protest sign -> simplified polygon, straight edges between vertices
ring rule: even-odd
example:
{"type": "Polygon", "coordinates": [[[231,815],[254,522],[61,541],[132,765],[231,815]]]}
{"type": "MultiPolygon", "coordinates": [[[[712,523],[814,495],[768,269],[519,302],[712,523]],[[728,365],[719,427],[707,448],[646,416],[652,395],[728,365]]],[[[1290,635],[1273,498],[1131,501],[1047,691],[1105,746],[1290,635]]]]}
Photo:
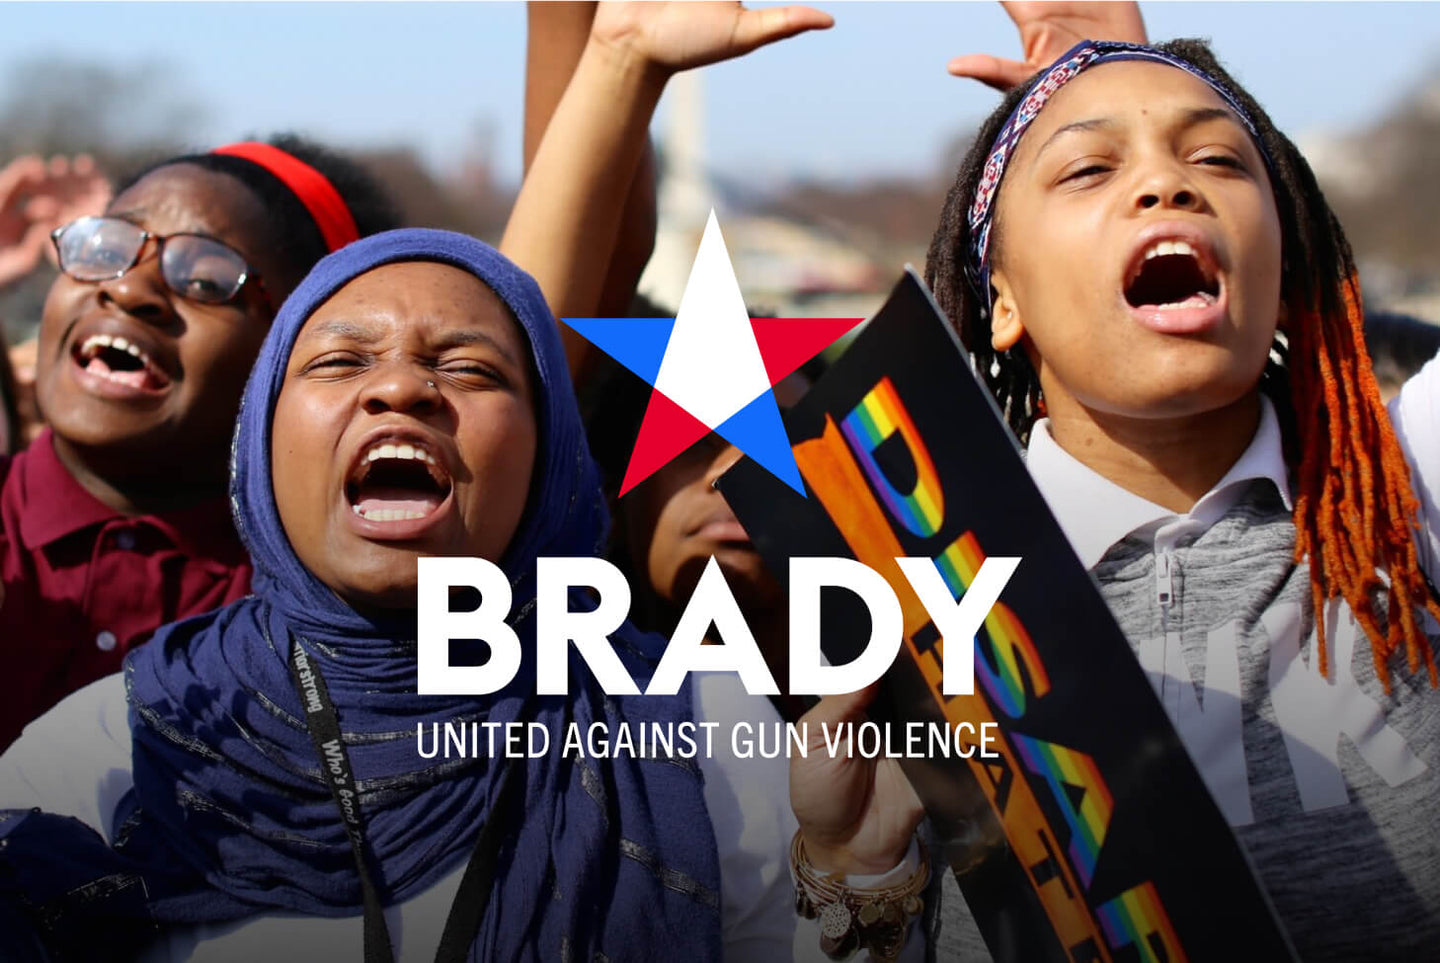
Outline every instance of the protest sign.
{"type": "MultiPolygon", "coordinates": [[[[774,573],[783,579],[790,557],[848,555],[883,573],[902,601],[905,641],[870,715],[887,722],[999,723],[999,757],[905,759],[902,764],[921,797],[969,906],[996,960],[1293,960],[1293,951],[1247,858],[1208,791],[1107,607],[1026,471],[1021,451],[927,291],[909,271],[865,330],[786,418],[788,435],[810,496],[804,499],[759,467],[744,460],[721,479],[720,488],[774,573]],[[961,596],[987,557],[1019,557],[1020,563],[974,641],[974,694],[946,695],[942,687],[943,640],[895,560],[903,556],[929,556],[955,598],[961,596]]],[[[868,641],[868,617],[856,600],[834,591],[821,614],[825,653],[833,663],[849,662],[868,641]]]]}

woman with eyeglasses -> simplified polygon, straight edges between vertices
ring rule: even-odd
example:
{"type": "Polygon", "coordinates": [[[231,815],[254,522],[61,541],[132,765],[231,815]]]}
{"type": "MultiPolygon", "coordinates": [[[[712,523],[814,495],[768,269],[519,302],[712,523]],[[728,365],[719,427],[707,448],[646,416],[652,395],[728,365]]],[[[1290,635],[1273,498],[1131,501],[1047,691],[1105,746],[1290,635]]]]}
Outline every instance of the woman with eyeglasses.
{"type": "Polygon", "coordinates": [[[211,610],[248,593],[250,564],[232,528],[225,488],[230,440],[245,379],[279,305],[320,257],[362,236],[398,226],[398,219],[384,193],[358,166],[299,138],[287,136],[164,160],[121,185],[103,216],[77,218],[51,234],[61,272],[47,296],[38,341],[36,397],[48,427],[28,450],[0,463],[0,577],[4,577],[0,658],[8,673],[0,699],[0,749],[10,744],[25,725],[65,695],[119,668],[123,655],[165,623],[211,610]]]}

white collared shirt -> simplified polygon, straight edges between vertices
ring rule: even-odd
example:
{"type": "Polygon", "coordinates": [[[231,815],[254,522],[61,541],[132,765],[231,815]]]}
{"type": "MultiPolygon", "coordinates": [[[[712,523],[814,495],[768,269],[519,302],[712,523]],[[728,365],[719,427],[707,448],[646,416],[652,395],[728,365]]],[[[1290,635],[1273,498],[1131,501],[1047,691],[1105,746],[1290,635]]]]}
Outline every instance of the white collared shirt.
{"type": "MultiPolygon", "coordinates": [[[[1203,613],[1181,599],[1185,580],[1182,546],[1194,544],[1235,506],[1252,483],[1258,480],[1272,485],[1286,512],[1294,511],[1278,419],[1272,403],[1262,395],[1261,418],[1253,439],[1234,465],[1187,513],[1177,513],[1129,491],[1080,462],[1055,441],[1044,419],[1032,428],[1026,465],[1084,568],[1093,571],[1110,550],[1127,537],[1145,540],[1153,557],[1152,620],[1135,621],[1138,602],[1130,595],[1123,624],[1149,681],[1230,823],[1247,826],[1258,818],[1252,804],[1253,763],[1239,738],[1242,705],[1269,698],[1251,690],[1243,651],[1258,643],[1235,638],[1235,623],[1197,624],[1224,612],[1211,602],[1203,613]],[[1198,631],[1210,644],[1181,638],[1198,631]]],[[[1417,542],[1423,566],[1436,557],[1436,480],[1440,460],[1440,361],[1433,361],[1404,387],[1389,409],[1409,463],[1420,507],[1421,537],[1417,542]]],[[[1310,780],[1296,773],[1311,798],[1339,799],[1338,776],[1310,780]]],[[[1290,717],[1298,725],[1310,720],[1317,732],[1323,727],[1312,716],[1328,711],[1315,697],[1300,702],[1290,717]]],[[[1335,624],[1352,633],[1354,622],[1347,609],[1335,601],[1326,616],[1335,649],[1335,624]]],[[[1408,752],[1398,752],[1389,777],[1417,771],[1408,752]]],[[[1384,725],[1382,708],[1372,701],[1363,709],[1377,730],[1384,725]]],[[[1284,673],[1272,662],[1270,688],[1283,682],[1284,673]]],[[[1310,632],[1297,645],[1308,652],[1315,639],[1310,632]]],[[[1312,736],[1289,732],[1293,742],[1315,741],[1312,736]]],[[[1308,679],[1302,659],[1296,679],[1308,679]]],[[[1354,640],[1368,647],[1362,634],[1354,640]]]]}
{"type": "MultiPolygon", "coordinates": [[[[1179,515],[1122,488],[1077,460],[1054,441],[1047,418],[1039,420],[1031,430],[1026,466],[1085,569],[1093,568],[1113,545],[1131,534],[1152,534],[1158,544],[1206,531],[1232,507],[1248,481],[1267,478],[1274,484],[1287,509],[1294,509],[1278,420],[1272,403],[1262,395],[1262,416],[1253,440],[1235,464],[1186,514],[1179,515]]],[[[1423,567],[1435,580],[1440,556],[1440,361],[1437,357],[1409,380],[1389,406],[1392,423],[1411,471],[1412,485],[1420,502],[1421,537],[1418,543],[1423,567]]]]}
{"type": "MultiPolygon", "coordinates": [[[[1032,431],[1027,466],[1081,563],[1091,571],[1163,707],[1220,808],[1246,848],[1302,958],[1403,960],[1431,957],[1440,934],[1440,827],[1434,804],[1440,796],[1440,692],[1393,660],[1389,687],[1378,677],[1367,634],[1340,598],[1312,611],[1309,567],[1295,562],[1291,493],[1276,412],[1266,400],[1256,433],[1241,457],[1188,512],[1177,513],[1143,499],[1092,470],[1058,446],[1043,420],[1032,431]],[[1324,618],[1330,658],[1322,674],[1317,656],[1316,617],[1324,618]],[[1355,902],[1355,893],[1385,893],[1384,901],[1355,902]]],[[[1440,551],[1440,360],[1433,360],[1404,387],[1389,409],[1418,501],[1416,544],[1422,566],[1434,578],[1440,551]]]]}
{"type": "Polygon", "coordinates": [[[1224,476],[1185,514],[1178,514],[1130,492],[1086,466],[1058,445],[1050,432],[1048,419],[1039,420],[1031,430],[1026,466],[1086,570],[1093,568],[1113,545],[1132,534],[1150,534],[1159,550],[1185,536],[1205,532],[1231,509],[1249,481],[1260,479],[1272,481],[1287,509],[1293,510],[1278,420],[1272,402],[1263,396],[1260,423],[1250,444],[1224,476]]]}

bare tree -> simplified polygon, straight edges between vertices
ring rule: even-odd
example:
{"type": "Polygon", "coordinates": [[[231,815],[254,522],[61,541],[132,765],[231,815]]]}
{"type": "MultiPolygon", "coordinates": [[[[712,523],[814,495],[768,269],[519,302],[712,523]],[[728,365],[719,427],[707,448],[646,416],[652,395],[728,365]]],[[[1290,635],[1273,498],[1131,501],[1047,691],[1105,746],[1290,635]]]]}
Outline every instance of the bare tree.
{"type": "Polygon", "coordinates": [[[54,154],[90,153],[112,173],[166,152],[173,152],[196,140],[192,132],[204,115],[197,104],[177,92],[189,89],[167,65],[150,63],[124,68],[43,56],[18,63],[9,70],[0,105],[0,162],[25,153],[54,154]]]}
{"type": "Polygon", "coordinates": [[[1321,175],[1322,185],[1341,220],[1360,261],[1384,266],[1406,277],[1406,287],[1440,287],[1440,140],[1440,65],[1373,126],[1344,138],[1343,147],[1357,161],[1347,168],[1365,172],[1361,179],[1321,175]]]}

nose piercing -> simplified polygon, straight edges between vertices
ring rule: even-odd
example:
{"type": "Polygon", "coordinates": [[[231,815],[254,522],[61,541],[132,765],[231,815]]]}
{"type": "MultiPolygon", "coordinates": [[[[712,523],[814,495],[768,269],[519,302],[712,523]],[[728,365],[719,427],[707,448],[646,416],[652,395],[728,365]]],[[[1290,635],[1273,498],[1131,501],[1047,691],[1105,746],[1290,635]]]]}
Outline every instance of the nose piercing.
{"type": "Polygon", "coordinates": [[[432,380],[427,380],[427,386],[431,389],[436,389],[436,383],[432,380]]]}

